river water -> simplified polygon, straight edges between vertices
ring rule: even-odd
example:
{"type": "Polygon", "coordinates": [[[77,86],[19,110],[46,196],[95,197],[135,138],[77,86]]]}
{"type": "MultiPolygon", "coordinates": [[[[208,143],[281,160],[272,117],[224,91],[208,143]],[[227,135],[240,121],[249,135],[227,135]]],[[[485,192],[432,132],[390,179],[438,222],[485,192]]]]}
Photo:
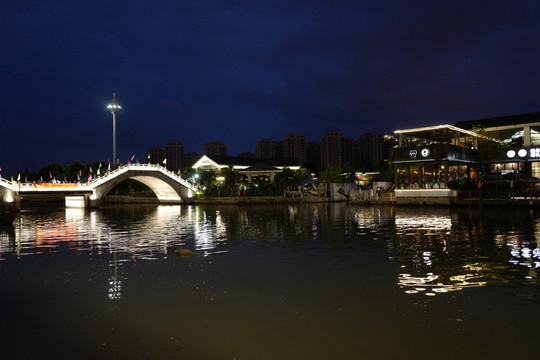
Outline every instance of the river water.
{"type": "Polygon", "coordinates": [[[540,313],[540,288],[538,274],[540,266],[540,214],[528,209],[508,209],[393,207],[357,206],[339,203],[302,205],[106,206],[96,210],[71,209],[26,205],[11,228],[0,228],[0,351],[2,358],[139,359],[492,359],[537,358],[540,346],[536,339],[540,313]]]}

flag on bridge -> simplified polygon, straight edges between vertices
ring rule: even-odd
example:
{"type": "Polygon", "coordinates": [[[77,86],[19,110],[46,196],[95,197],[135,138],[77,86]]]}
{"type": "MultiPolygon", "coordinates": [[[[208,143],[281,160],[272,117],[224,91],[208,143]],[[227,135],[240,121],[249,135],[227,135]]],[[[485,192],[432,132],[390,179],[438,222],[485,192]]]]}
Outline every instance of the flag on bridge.
{"type": "Polygon", "coordinates": [[[163,161],[163,164],[166,165],[167,161],[166,157],[163,161]]]}

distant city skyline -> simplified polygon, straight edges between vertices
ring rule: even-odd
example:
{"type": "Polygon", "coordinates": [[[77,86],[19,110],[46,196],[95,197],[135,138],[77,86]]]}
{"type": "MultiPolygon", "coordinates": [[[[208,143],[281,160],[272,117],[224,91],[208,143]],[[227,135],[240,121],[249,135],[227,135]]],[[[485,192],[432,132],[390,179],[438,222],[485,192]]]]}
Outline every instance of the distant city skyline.
{"type": "Polygon", "coordinates": [[[261,159],[297,159],[300,165],[309,164],[320,170],[331,168],[344,168],[351,167],[356,162],[362,159],[371,161],[372,165],[376,167],[389,156],[395,141],[385,141],[385,135],[374,133],[367,133],[355,138],[351,138],[338,131],[329,131],[322,134],[319,142],[313,141],[307,142],[305,135],[297,133],[284,134],[283,140],[263,139],[255,141],[255,153],[245,152],[237,154],[227,154],[227,144],[215,140],[204,144],[204,152],[184,152],[184,144],[178,140],[172,140],[164,144],[162,148],[155,146],[146,149],[146,162],[161,164],[172,170],[183,170],[204,155],[208,156],[250,157],[261,159]]]}
{"type": "Polygon", "coordinates": [[[282,139],[286,133],[304,133],[307,145],[332,129],[353,137],[372,132],[382,134],[399,129],[540,111],[538,54],[540,50],[540,2],[532,0],[514,1],[492,0],[412,3],[400,1],[310,2],[296,0],[264,2],[170,2],[159,5],[138,0],[103,3],[59,0],[52,2],[3,2],[0,6],[2,33],[0,112],[2,139],[0,143],[0,174],[5,178],[27,169],[33,173],[49,162],[68,163],[97,160],[113,161],[111,112],[107,108],[113,91],[122,107],[116,118],[117,157],[124,163],[133,156],[143,162],[146,148],[175,139],[183,141],[185,153],[201,150],[205,143],[216,140],[226,144],[228,153],[254,152],[252,142],[261,139],[282,139]]]}

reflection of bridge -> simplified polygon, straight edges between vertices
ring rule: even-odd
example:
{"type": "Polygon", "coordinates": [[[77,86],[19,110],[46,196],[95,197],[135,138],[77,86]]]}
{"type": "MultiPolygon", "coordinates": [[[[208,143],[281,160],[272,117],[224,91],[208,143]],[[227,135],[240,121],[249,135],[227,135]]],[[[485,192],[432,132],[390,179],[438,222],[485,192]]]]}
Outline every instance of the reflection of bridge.
{"type": "Polygon", "coordinates": [[[100,205],[103,198],[119,183],[127,179],[134,179],[146,185],[153,191],[160,202],[165,203],[188,203],[192,202],[196,187],[176,174],[159,165],[149,164],[127,164],[85,183],[24,183],[8,181],[0,178],[0,198],[5,202],[17,201],[19,208],[21,198],[26,195],[43,198],[63,196],[66,200],[66,206],[75,207],[96,207],[100,205]]]}

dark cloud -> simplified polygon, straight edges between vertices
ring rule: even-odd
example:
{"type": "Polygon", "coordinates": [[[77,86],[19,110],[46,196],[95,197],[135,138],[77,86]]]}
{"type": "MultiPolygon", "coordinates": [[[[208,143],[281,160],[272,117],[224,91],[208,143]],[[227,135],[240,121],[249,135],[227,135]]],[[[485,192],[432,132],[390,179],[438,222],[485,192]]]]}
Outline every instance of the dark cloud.
{"type": "Polygon", "coordinates": [[[168,1],[156,3],[141,1],[62,1],[17,1],[0,5],[1,86],[0,110],[4,139],[0,144],[2,174],[28,168],[35,171],[48,162],[87,161],[111,157],[111,117],[106,108],[114,90],[123,108],[118,117],[118,151],[121,157],[144,156],[145,149],[175,139],[185,143],[187,151],[203,152],[203,143],[214,140],[225,141],[231,154],[254,150],[255,141],[264,138],[282,139],[288,132],[301,132],[316,141],[325,130],[339,130],[352,138],[371,131],[384,133],[403,128],[510,114],[538,111],[540,41],[540,4],[535,1],[334,1],[168,1]]]}

